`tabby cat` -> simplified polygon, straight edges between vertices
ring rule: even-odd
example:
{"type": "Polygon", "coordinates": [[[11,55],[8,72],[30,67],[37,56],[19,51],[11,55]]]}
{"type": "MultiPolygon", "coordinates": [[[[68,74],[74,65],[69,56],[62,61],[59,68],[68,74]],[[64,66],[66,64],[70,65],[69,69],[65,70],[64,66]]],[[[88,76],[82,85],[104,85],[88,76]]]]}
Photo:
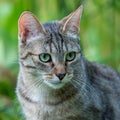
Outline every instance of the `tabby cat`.
{"type": "Polygon", "coordinates": [[[71,14],[59,21],[55,21],[43,24],[39,23],[36,17],[30,12],[25,12],[20,16],[18,24],[19,32],[18,34],[19,38],[19,63],[20,69],[18,78],[17,89],[17,95],[20,103],[22,107],[27,120],[120,120],[120,74],[111,68],[106,66],[86,60],[81,51],[81,48],[79,44],[79,30],[80,20],[82,12],[83,7],[81,5],[77,10],[71,13],[71,14]]]}

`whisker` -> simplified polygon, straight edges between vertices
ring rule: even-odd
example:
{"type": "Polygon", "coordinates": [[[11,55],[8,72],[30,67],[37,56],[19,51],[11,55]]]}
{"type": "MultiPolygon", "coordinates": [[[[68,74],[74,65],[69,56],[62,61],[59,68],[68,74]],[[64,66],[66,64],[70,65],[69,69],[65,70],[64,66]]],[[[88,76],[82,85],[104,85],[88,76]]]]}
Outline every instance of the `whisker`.
{"type": "Polygon", "coordinates": [[[86,92],[90,93],[91,96],[92,95],[95,99],[97,97],[98,99],[98,95],[94,94],[97,93],[94,91],[96,91],[93,86],[87,85],[89,84],[82,82],[84,81],[72,80],[73,86],[76,82],[77,85],[76,85],[78,89],[78,86],[82,86],[83,84],[85,87],[80,88],[82,89],[86,92]],[[91,93],[92,93],[93,94],[91,94],[91,93]],[[81,85],[81,84],[82,84],[82,85],[81,85]]]}
{"type": "Polygon", "coordinates": [[[42,81],[44,80],[40,81],[36,79],[37,80],[32,81],[32,84],[23,90],[24,93],[29,93],[27,92],[31,93],[33,91],[34,87],[37,87],[44,82],[42,81]]]}
{"type": "Polygon", "coordinates": [[[25,95],[25,96],[29,98],[33,98],[34,97],[34,93],[33,95],[32,93],[35,88],[36,86],[36,88],[39,87],[39,82],[37,81],[38,82],[33,82],[35,83],[31,86],[27,88],[26,88],[22,91],[25,95]]]}

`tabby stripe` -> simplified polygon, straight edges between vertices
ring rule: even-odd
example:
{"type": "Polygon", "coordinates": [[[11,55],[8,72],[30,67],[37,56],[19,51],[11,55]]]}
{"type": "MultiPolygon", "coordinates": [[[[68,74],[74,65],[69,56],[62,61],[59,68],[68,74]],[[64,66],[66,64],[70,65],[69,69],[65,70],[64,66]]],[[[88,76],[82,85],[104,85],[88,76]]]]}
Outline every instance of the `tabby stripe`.
{"type": "Polygon", "coordinates": [[[52,32],[50,35],[51,37],[51,41],[54,45],[57,51],[58,51],[57,45],[55,41],[54,40],[52,32]]]}
{"type": "Polygon", "coordinates": [[[48,40],[47,43],[49,44],[50,48],[50,53],[52,53],[52,39],[52,35],[49,36],[51,36],[48,40]]]}
{"type": "Polygon", "coordinates": [[[60,48],[61,46],[61,51],[59,52],[63,52],[63,43],[64,41],[62,36],[59,32],[59,36],[61,40],[61,44],[60,48]]]}
{"type": "Polygon", "coordinates": [[[25,67],[29,69],[29,68],[36,69],[36,67],[35,66],[25,65],[23,65],[25,64],[21,62],[21,64],[25,67]]]}
{"type": "Polygon", "coordinates": [[[38,103],[38,102],[32,100],[27,96],[24,94],[20,88],[18,88],[19,94],[27,101],[31,103],[39,104],[38,103]]]}
{"type": "Polygon", "coordinates": [[[61,50],[60,47],[61,49],[60,44],[61,40],[59,38],[58,33],[54,33],[55,37],[57,41],[56,41],[58,49],[59,54],[61,50]]]}
{"type": "Polygon", "coordinates": [[[31,52],[29,52],[23,57],[21,57],[19,58],[24,60],[25,59],[30,55],[39,56],[38,54],[35,54],[31,52]]]}
{"type": "Polygon", "coordinates": [[[68,42],[67,36],[64,35],[63,37],[61,34],[61,36],[64,41],[65,46],[66,50],[67,52],[68,50],[67,42],[68,42]]]}

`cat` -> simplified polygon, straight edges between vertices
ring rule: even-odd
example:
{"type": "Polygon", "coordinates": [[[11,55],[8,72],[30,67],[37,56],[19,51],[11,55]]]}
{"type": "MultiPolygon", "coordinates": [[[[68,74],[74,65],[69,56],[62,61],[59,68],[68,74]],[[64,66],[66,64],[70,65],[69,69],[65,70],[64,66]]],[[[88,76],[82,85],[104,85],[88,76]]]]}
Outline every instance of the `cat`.
{"type": "Polygon", "coordinates": [[[34,14],[28,11],[22,13],[19,19],[18,24],[19,51],[19,64],[20,68],[19,72],[17,85],[16,92],[24,113],[27,120],[120,120],[120,74],[116,71],[110,67],[100,64],[93,62],[91,62],[86,59],[81,51],[81,48],[79,44],[80,40],[79,35],[80,27],[79,29],[81,16],[83,8],[82,4],[79,8],[61,20],[57,21],[54,21],[42,24],[38,21],[34,14]]]}

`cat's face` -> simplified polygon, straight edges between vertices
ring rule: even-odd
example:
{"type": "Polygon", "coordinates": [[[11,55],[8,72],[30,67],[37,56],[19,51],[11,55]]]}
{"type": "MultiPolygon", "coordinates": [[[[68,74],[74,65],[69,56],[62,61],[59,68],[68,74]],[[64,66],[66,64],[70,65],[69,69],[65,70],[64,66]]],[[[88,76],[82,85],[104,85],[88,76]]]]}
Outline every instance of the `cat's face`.
{"type": "Polygon", "coordinates": [[[62,87],[66,84],[71,82],[74,78],[75,77],[75,73],[77,73],[77,68],[79,65],[79,61],[81,57],[81,55],[79,43],[79,34],[78,36],[79,28],[79,23],[82,10],[82,7],[81,7],[73,13],[66,17],[60,21],[53,22],[44,24],[43,25],[38,22],[38,21],[32,13],[28,12],[23,13],[19,20],[19,56],[20,64],[22,67],[23,71],[27,72],[27,79],[31,78],[32,76],[32,80],[39,81],[36,83],[44,84],[54,89],[58,89],[62,87]]]}

